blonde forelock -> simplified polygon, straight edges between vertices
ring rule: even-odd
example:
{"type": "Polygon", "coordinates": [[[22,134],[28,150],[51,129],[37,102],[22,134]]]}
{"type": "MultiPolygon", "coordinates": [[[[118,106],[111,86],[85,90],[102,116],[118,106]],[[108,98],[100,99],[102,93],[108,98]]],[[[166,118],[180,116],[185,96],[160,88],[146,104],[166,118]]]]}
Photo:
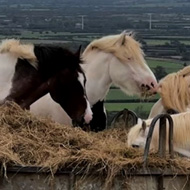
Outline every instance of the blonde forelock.
{"type": "Polygon", "coordinates": [[[134,39],[133,34],[131,35],[125,35],[125,39],[123,44],[119,42],[123,36],[123,33],[122,33],[118,35],[112,35],[103,37],[99,39],[93,41],[88,45],[83,54],[83,57],[85,57],[87,53],[88,53],[91,51],[98,50],[103,51],[107,53],[111,53],[115,56],[122,62],[127,62],[130,58],[137,60],[138,63],[145,63],[144,58],[144,53],[142,49],[141,48],[141,44],[134,39]]]}

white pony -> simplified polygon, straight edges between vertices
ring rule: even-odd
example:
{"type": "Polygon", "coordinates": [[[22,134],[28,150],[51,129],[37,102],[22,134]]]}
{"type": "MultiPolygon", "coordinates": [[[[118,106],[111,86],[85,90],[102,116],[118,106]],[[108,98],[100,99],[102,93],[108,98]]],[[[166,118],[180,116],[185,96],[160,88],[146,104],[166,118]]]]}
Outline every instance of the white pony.
{"type": "Polygon", "coordinates": [[[175,73],[172,73],[163,78],[159,83],[158,93],[159,93],[161,97],[153,106],[151,110],[148,118],[152,118],[159,114],[164,113],[166,113],[166,110],[172,109],[177,111],[180,112],[184,112],[189,110],[188,106],[190,105],[190,87],[189,89],[190,81],[190,66],[188,66],[175,73]]]}
{"type": "MultiPolygon", "coordinates": [[[[173,129],[174,129],[173,134],[173,141],[174,151],[179,153],[187,157],[190,157],[190,125],[189,127],[190,121],[190,112],[185,112],[179,114],[171,115],[174,124],[173,129]]],[[[142,121],[138,123],[138,124],[131,128],[128,134],[128,146],[131,147],[129,146],[144,148],[149,130],[149,127],[153,119],[147,119],[149,120],[145,120],[146,126],[142,121]]],[[[157,150],[158,150],[159,129],[159,126],[156,126],[155,127],[152,138],[150,149],[157,150]]],[[[167,127],[167,133],[166,138],[168,138],[168,126],[167,127]]],[[[159,125],[159,121],[155,124],[159,125]]],[[[166,142],[168,142],[168,139],[166,139],[166,142]]],[[[168,143],[167,145],[167,151],[168,149],[168,143]]],[[[168,121],[167,124],[168,125],[168,121]]]]}
{"type": "MultiPolygon", "coordinates": [[[[117,86],[125,93],[129,95],[137,95],[146,97],[155,94],[157,90],[157,82],[155,76],[146,63],[143,52],[139,43],[132,36],[128,34],[124,32],[122,34],[116,35],[107,36],[94,41],[89,44],[82,55],[83,63],[82,67],[85,73],[87,79],[86,84],[86,88],[87,96],[89,100],[91,107],[98,102],[104,100],[108,92],[111,85],[113,84],[117,86]]],[[[59,105],[52,101],[52,100],[48,94],[40,99],[31,106],[31,112],[38,115],[49,116],[54,120],[60,123],[67,124],[71,124],[71,120],[60,107],[59,105]]]]}

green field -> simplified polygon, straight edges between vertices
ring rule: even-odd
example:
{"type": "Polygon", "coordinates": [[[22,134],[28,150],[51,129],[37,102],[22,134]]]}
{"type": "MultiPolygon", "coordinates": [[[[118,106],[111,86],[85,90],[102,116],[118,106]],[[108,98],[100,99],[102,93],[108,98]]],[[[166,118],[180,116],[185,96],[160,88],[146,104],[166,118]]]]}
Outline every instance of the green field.
{"type": "MultiPolygon", "coordinates": [[[[147,40],[143,40],[148,44],[146,45],[155,45],[153,46],[158,45],[166,45],[164,44],[169,43],[172,41],[170,40],[166,40],[158,39],[160,40],[153,39],[155,40],[151,39],[145,39],[147,40]]],[[[190,45],[190,41],[188,40],[179,40],[179,42],[185,44],[186,45],[190,45]]]]}
{"type": "Polygon", "coordinates": [[[138,103],[106,103],[105,106],[106,104],[106,109],[109,111],[120,111],[125,108],[135,111],[137,108],[138,107],[142,107],[143,111],[148,112],[149,112],[151,108],[154,103],[147,103],[142,102],[138,103]]]}
{"type": "MultiPolygon", "coordinates": [[[[137,96],[128,96],[123,92],[119,89],[110,89],[108,94],[106,98],[106,100],[118,100],[116,99],[123,100],[127,100],[125,99],[130,100],[135,99],[139,99],[139,97],[137,96]]],[[[157,95],[151,98],[149,99],[155,98],[153,99],[157,98],[158,100],[159,96],[160,95],[157,95]]]]}
{"type": "Polygon", "coordinates": [[[157,40],[147,39],[144,41],[148,44],[146,45],[164,45],[166,43],[170,43],[170,40],[157,40]]]}
{"type": "Polygon", "coordinates": [[[161,66],[165,68],[166,72],[169,73],[175,72],[183,68],[183,64],[182,63],[170,60],[157,60],[148,58],[147,61],[148,64],[151,69],[154,70],[157,66],[161,66]]]}

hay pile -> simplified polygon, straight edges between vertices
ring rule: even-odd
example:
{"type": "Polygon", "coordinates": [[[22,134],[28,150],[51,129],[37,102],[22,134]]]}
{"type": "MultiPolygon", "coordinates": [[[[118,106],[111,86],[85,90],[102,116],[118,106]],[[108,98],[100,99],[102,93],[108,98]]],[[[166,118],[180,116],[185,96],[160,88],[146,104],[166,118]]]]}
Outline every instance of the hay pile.
{"type": "MultiPolygon", "coordinates": [[[[79,128],[74,128],[69,126],[65,126],[55,123],[50,120],[35,117],[27,111],[23,111],[20,107],[15,104],[10,104],[8,107],[4,106],[0,107],[0,156],[0,160],[1,164],[8,165],[35,166],[46,168],[53,172],[56,172],[58,168],[73,168],[77,171],[78,168],[82,169],[86,174],[98,173],[99,175],[103,174],[106,175],[105,181],[108,183],[112,181],[117,174],[124,170],[128,171],[137,169],[142,167],[142,152],[132,148],[127,148],[126,141],[127,132],[125,130],[117,128],[98,133],[88,133],[83,131],[79,128]]],[[[185,159],[176,159],[172,160],[168,159],[161,159],[157,157],[152,153],[149,158],[149,167],[170,168],[175,168],[184,172],[188,171],[190,168],[190,162],[185,159]]]]}

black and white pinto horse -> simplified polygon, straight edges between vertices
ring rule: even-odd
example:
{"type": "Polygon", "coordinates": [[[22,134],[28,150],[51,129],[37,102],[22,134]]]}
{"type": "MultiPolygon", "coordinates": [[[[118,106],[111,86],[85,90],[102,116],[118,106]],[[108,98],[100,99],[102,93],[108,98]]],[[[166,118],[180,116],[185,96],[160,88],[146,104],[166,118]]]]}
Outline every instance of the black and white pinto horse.
{"type": "MultiPolygon", "coordinates": [[[[125,93],[129,95],[138,95],[144,97],[150,96],[156,93],[157,89],[157,82],[155,76],[146,63],[143,52],[139,43],[130,35],[125,32],[118,35],[114,35],[103,37],[94,41],[90,43],[81,56],[83,61],[82,67],[85,73],[87,79],[86,86],[87,97],[88,97],[93,113],[93,118],[91,122],[91,130],[96,131],[102,130],[106,128],[106,114],[103,102],[108,92],[111,85],[113,84],[117,86],[125,93]]],[[[71,120],[64,112],[59,105],[54,103],[49,95],[47,95],[40,99],[31,106],[31,111],[38,115],[49,116],[54,120],[60,123],[67,124],[71,124],[71,120]]]]}
{"type": "MultiPolygon", "coordinates": [[[[42,46],[30,44],[21,44],[19,40],[4,40],[0,47],[0,91],[1,89],[0,98],[2,104],[8,101],[13,101],[20,105],[22,108],[29,109],[30,105],[46,94],[49,93],[54,101],[58,103],[67,113],[75,124],[89,123],[92,118],[92,114],[89,103],[86,96],[85,85],[86,78],[79,63],[81,62],[80,57],[80,51],[75,54],[66,49],[60,47],[48,46],[42,46]]],[[[52,109],[50,106],[45,109],[52,109]]]]}

